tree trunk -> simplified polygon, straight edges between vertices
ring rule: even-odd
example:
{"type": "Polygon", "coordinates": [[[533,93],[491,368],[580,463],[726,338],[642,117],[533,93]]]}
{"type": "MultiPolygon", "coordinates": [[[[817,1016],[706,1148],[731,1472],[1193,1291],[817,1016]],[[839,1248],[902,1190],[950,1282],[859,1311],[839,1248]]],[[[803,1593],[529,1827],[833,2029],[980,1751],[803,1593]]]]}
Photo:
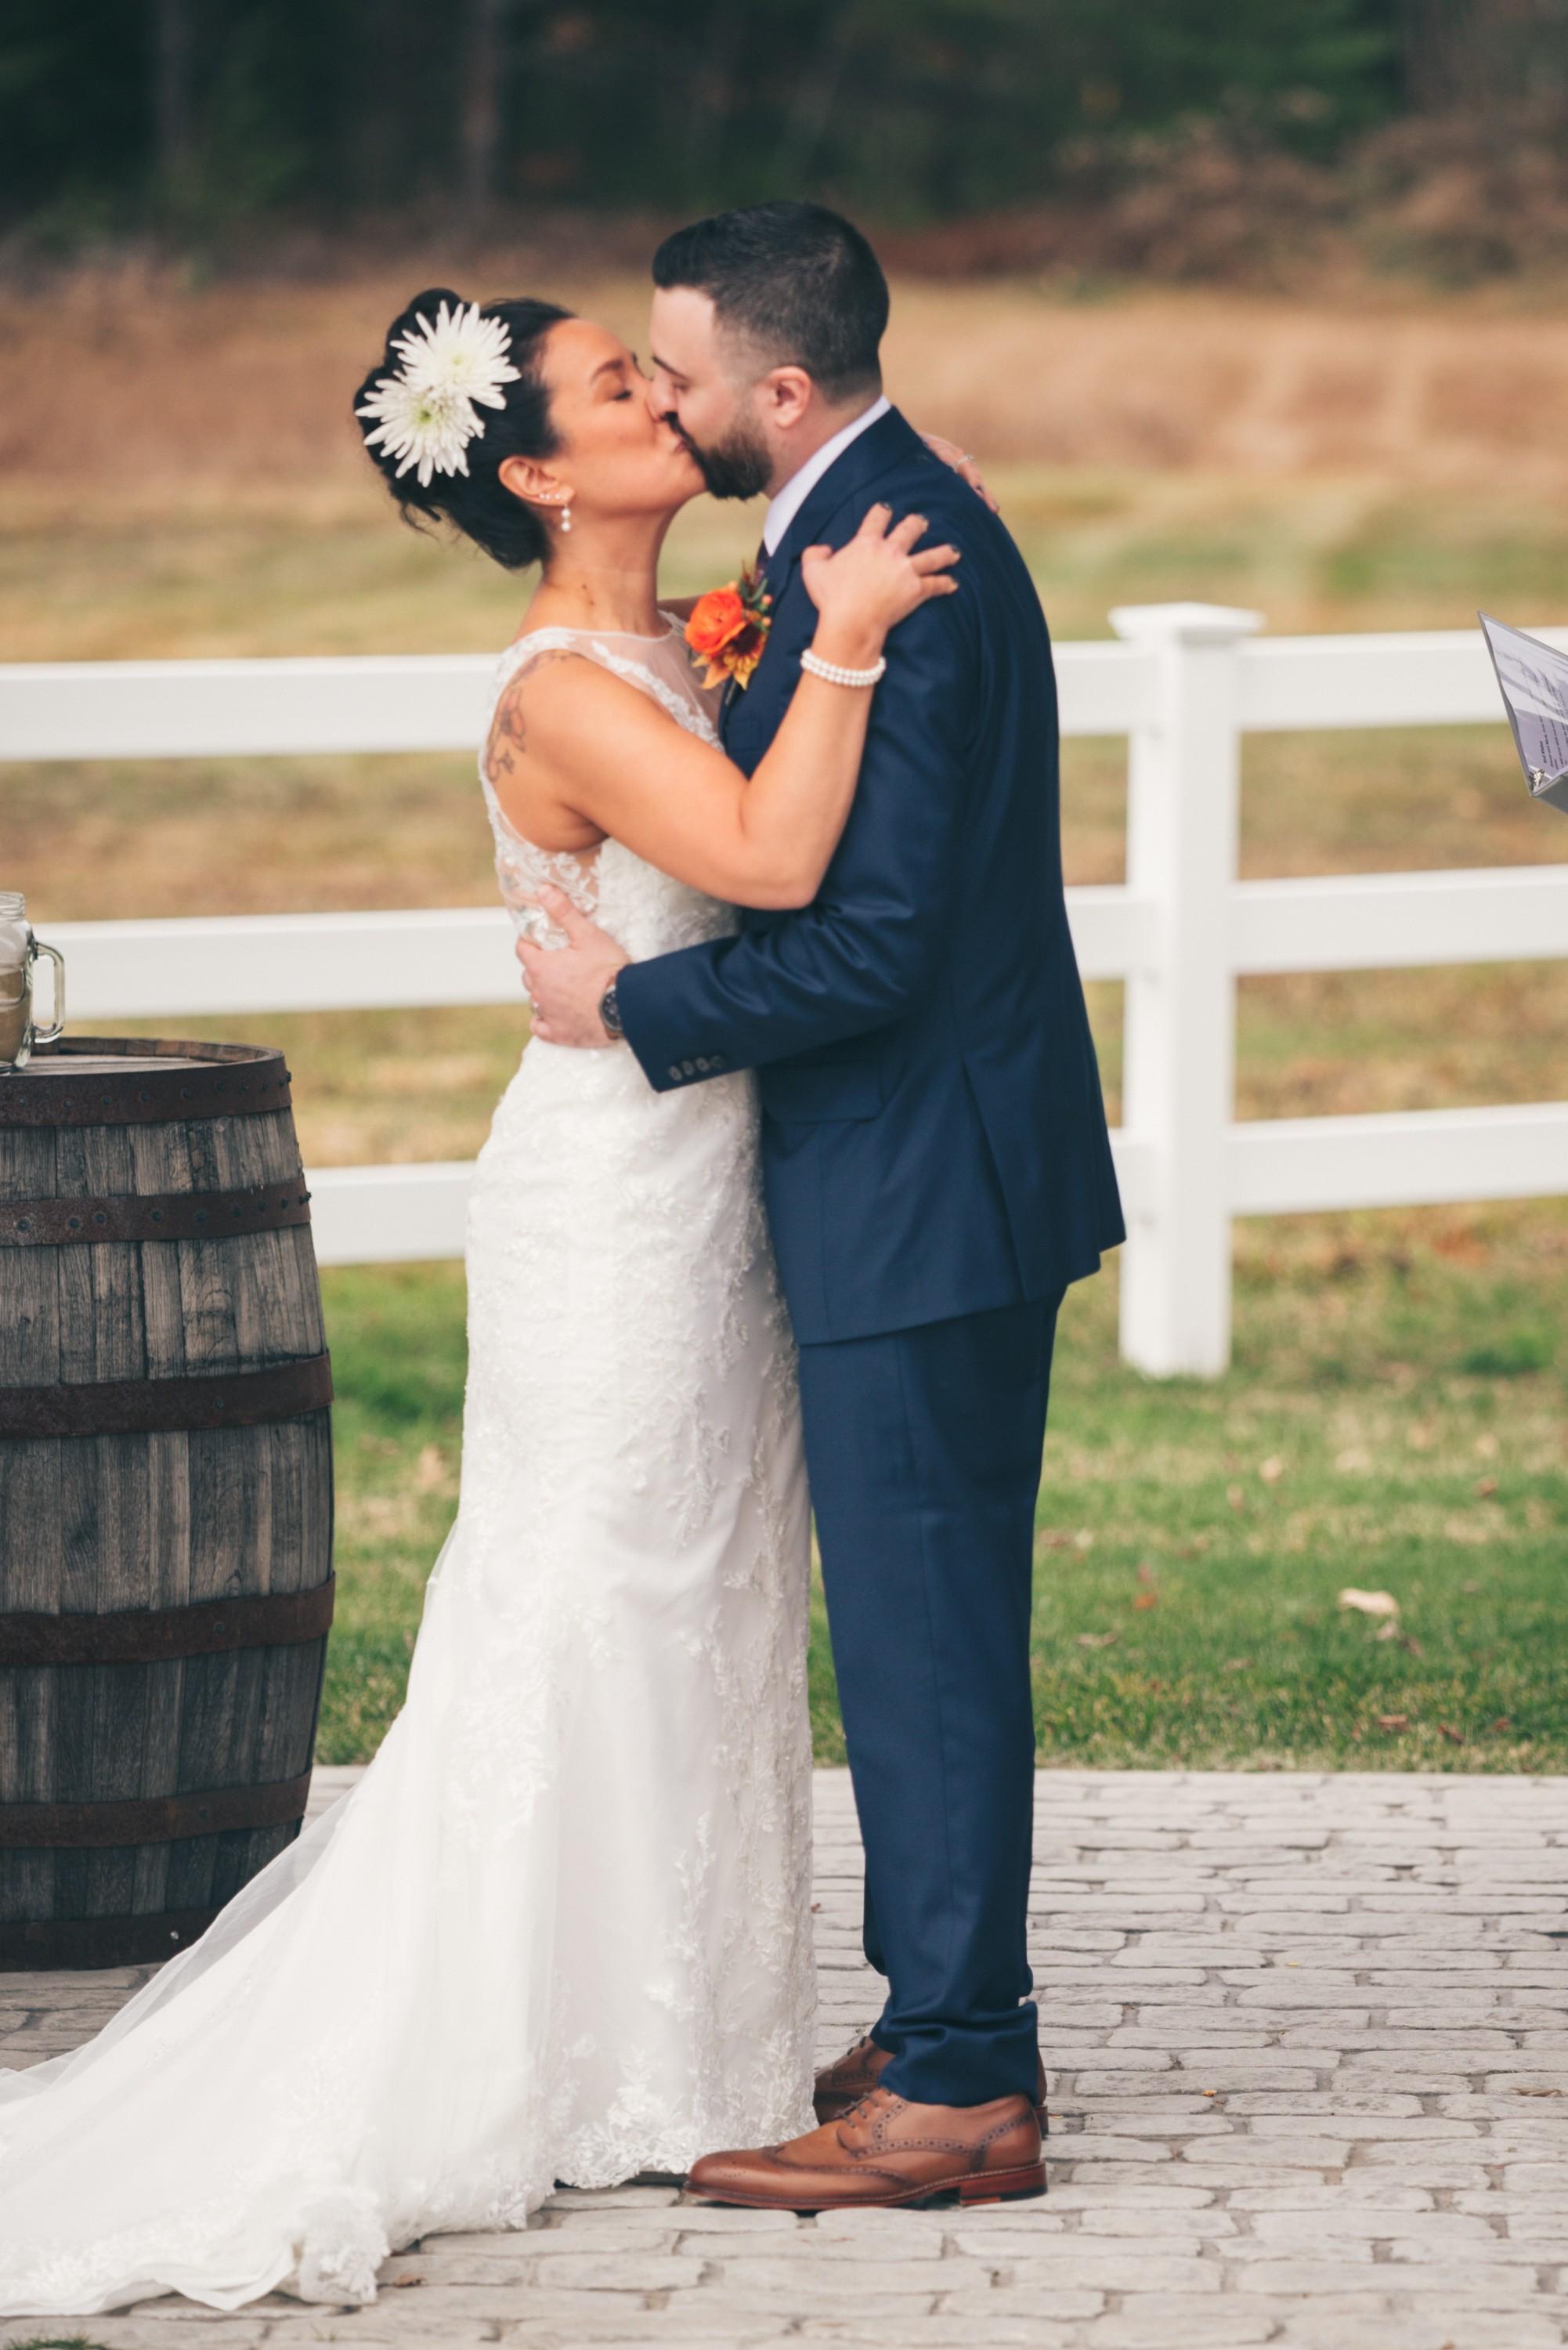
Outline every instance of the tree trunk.
{"type": "Polygon", "coordinates": [[[722,10],[694,67],[689,87],[691,118],[683,153],[688,206],[706,206],[711,194],[711,177],[722,166],[723,152],[738,96],[743,48],[749,26],[740,9],[722,10]]]}
{"type": "Polygon", "coordinates": [[[419,184],[424,160],[412,142],[410,110],[418,100],[420,79],[407,0],[357,0],[350,19],[352,37],[344,49],[346,78],[341,102],[349,205],[356,212],[372,211],[387,203],[406,204],[419,184]]]}
{"type": "Polygon", "coordinates": [[[500,127],[501,28],[506,0],[469,0],[460,105],[461,192],[464,208],[471,218],[483,217],[495,203],[500,127]]]}
{"type": "Polygon", "coordinates": [[[192,156],[192,46],[189,0],[155,0],[153,78],[153,103],[157,175],[165,192],[174,192],[187,174],[192,156]]]}
{"type": "Polygon", "coordinates": [[[1400,14],[1401,44],[1407,99],[1413,110],[1425,114],[1457,112],[1496,99],[1521,96],[1529,86],[1531,60],[1550,55],[1550,25],[1537,0],[1402,0],[1400,14]]]}
{"type": "Polygon", "coordinates": [[[843,0],[805,62],[786,119],[774,159],[774,177],[780,185],[802,190],[810,182],[861,27],[862,9],[858,0],[843,0]]]}

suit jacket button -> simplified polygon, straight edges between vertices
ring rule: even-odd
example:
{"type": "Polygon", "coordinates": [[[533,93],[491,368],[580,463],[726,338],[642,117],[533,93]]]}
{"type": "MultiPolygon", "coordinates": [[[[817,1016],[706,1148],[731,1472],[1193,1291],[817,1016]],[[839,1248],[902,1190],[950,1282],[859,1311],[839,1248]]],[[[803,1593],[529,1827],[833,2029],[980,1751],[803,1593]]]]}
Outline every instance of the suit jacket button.
{"type": "Polygon", "coordinates": [[[670,1065],[667,1074],[673,1080],[679,1080],[682,1073],[680,1065],[670,1065]]]}
{"type": "Polygon", "coordinates": [[[681,1075],[687,1077],[691,1077],[696,1074],[696,1065],[692,1060],[688,1060],[681,1065],[681,1075]]]}

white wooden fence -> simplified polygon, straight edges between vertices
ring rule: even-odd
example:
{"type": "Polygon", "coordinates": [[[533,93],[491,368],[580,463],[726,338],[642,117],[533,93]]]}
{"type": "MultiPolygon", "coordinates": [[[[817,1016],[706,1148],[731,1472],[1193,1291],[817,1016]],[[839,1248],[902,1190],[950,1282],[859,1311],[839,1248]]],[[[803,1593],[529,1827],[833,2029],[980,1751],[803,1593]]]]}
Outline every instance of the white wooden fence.
{"type": "MultiPolygon", "coordinates": [[[[1085,977],[1126,979],[1124,1122],[1113,1139],[1130,1231],[1122,1267],[1123,1356],[1149,1373],[1217,1374],[1229,1359],[1231,1219],[1236,1215],[1568,1192],[1568,1103],[1236,1123],[1233,1118],[1235,981],[1244,973],[1406,966],[1568,955],[1568,865],[1252,881],[1237,880],[1240,743],[1245,732],[1502,722],[1496,689],[1479,632],[1258,639],[1259,614],[1191,604],[1120,608],[1110,616],[1120,642],[1057,647],[1064,733],[1129,738],[1127,883],[1068,891],[1074,937],[1085,977]]],[[[20,760],[434,751],[474,746],[493,662],[484,656],[0,666],[0,758],[20,760]]],[[[73,1025],[126,1017],[521,1002],[505,917],[489,909],[47,924],[68,960],[73,1025]]],[[[466,1163],[312,1169],[317,1253],[326,1263],[437,1258],[462,1253],[466,1163]]],[[[1541,632],[1568,650],[1568,629],[1541,632]]]]}

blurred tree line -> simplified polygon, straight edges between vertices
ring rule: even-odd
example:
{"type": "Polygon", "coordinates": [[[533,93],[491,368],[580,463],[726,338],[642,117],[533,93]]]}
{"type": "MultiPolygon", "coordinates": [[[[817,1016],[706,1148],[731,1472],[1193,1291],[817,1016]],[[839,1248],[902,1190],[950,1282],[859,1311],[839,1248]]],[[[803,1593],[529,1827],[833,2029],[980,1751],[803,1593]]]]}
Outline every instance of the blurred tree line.
{"type": "Polygon", "coordinates": [[[525,205],[674,216],[784,191],[822,194],[887,227],[944,221],[1052,201],[1083,169],[1201,129],[1321,172],[1381,128],[1424,118],[1563,108],[1568,0],[7,0],[0,18],[0,223],[48,248],[153,230],[194,244],[281,217],[330,227],[390,210],[441,224],[525,205]]]}

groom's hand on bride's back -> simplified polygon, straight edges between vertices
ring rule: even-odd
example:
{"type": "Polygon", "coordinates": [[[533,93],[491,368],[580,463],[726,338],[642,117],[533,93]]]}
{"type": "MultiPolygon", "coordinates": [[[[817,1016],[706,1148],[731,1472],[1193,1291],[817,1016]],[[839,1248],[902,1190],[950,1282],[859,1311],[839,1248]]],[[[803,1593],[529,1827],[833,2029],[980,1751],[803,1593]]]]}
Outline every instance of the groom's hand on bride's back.
{"type": "Polygon", "coordinates": [[[608,1047],[618,1041],[607,1032],[599,1010],[606,991],[630,959],[619,944],[577,909],[565,892],[551,885],[541,886],[535,899],[551,922],[566,934],[565,948],[545,949],[520,936],[514,948],[533,1008],[532,1035],[542,1041],[570,1047],[608,1047]]]}

